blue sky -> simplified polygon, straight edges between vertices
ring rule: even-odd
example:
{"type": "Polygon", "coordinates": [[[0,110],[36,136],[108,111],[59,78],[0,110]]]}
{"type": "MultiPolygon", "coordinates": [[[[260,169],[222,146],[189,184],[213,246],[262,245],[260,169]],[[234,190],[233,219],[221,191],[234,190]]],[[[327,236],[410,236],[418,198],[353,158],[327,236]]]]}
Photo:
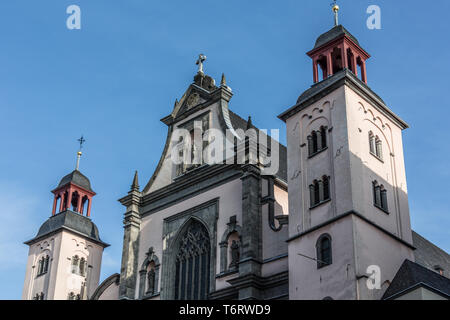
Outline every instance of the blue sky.
{"type": "MultiPolygon", "coordinates": [[[[23,242],[33,237],[40,226],[51,214],[52,190],[63,176],[74,169],[78,139],[82,133],[87,140],[80,170],[88,176],[97,195],[93,200],[92,217],[99,228],[102,239],[112,245],[104,253],[101,280],[120,269],[123,207],[116,201],[128,192],[135,170],[139,170],[140,185],[144,186],[155,169],[164,145],[167,127],[158,120],[171,112],[175,99],[181,97],[196,72],[195,59],[200,52],[208,56],[204,71],[219,81],[223,71],[234,94],[230,108],[245,118],[250,114],[254,124],[261,128],[281,128],[281,141],[285,142],[285,126],[276,116],[295,103],[298,96],[312,84],[311,60],[304,54],[312,48],[317,37],[332,27],[331,0],[290,1],[242,1],[235,0],[203,2],[184,0],[155,1],[143,0],[112,1],[102,0],[16,0],[0,2],[0,135],[1,139],[0,174],[0,281],[0,299],[21,299],[28,248],[23,242]],[[66,8],[72,4],[80,5],[82,13],[82,30],[66,29],[66,8]]],[[[414,229],[444,249],[450,252],[450,222],[447,184],[450,174],[448,163],[450,151],[448,123],[450,108],[447,98],[450,66],[448,32],[449,1],[365,1],[341,0],[340,21],[372,56],[367,65],[368,81],[371,88],[381,96],[392,110],[412,126],[403,133],[412,225],[414,229]],[[368,30],[366,8],[372,4],[380,5],[382,15],[382,30],[368,30]]]]}

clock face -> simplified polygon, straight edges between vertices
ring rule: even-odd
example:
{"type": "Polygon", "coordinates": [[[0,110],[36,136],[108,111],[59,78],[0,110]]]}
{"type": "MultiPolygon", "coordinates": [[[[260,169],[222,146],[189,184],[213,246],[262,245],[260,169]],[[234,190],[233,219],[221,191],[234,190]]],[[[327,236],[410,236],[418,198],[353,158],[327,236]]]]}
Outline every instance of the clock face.
{"type": "Polygon", "coordinates": [[[197,105],[199,101],[199,97],[198,93],[194,93],[190,95],[187,101],[187,104],[188,108],[192,108],[193,106],[197,105]]]}

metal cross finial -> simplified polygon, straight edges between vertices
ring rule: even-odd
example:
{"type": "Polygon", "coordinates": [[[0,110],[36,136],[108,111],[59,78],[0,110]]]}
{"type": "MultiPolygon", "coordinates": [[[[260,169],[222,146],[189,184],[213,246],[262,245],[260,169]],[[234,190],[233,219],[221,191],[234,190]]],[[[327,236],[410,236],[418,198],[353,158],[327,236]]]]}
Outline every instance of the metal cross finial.
{"type": "Polygon", "coordinates": [[[82,154],[81,150],[84,142],[86,141],[82,135],[81,138],[77,140],[80,144],[80,147],[78,152],[77,153],[77,159],[76,166],[76,170],[79,170],[79,166],[80,160],[82,154]]]}
{"type": "Polygon", "coordinates": [[[86,141],[82,135],[81,138],[77,140],[80,144],[80,149],[79,150],[83,149],[82,148],[83,143],[86,141]]]}
{"type": "Polygon", "coordinates": [[[338,24],[338,13],[340,8],[339,7],[337,4],[337,0],[334,0],[332,4],[331,2],[332,9],[334,13],[335,22],[335,26],[338,26],[339,22],[338,24]]]}
{"type": "Polygon", "coordinates": [[[198,59],[195,64],[199,66],[198,71],[198,73],[202,73],[203,75],[203,63],[207,58],[204,54],[200,54],[198,59]]]}

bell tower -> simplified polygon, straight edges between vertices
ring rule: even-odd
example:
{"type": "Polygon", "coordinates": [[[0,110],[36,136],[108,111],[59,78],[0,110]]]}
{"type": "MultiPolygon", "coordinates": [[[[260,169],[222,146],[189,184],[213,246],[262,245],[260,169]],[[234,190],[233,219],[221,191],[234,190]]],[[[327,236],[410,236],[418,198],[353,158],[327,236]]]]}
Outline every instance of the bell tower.
{"type": "Polygon", "coordinates": [[[358,40],[347,31],[343,26],[338,24],[338,17],[339,6],[334,5],[333,10],[335,17],[335,26],[330,30],[320,36],[317,40],[313,49],[306,54],[313,60],[313,77],[314,83],[319,82],[320,76],[323,80],[345,69],[350,70],[355,76],[360,78],[366,85],[367,83],[366,61],[370,56],[359,44],[358,40]],[[318,71],[320,67],[321,72],[318,71]]]}
{"type": "Polygon", "coordinates": [[[24,243],[29,246],[29,251],[22,300],[87,300],[98,286],[103,249],[109,245],[100,239],[98,229],[91,219],[91,207],[92,199],[96,194],[92,189],[89,179],[79,171],[79,162],[81,155],[81,150],[77,155],[77,164],[76,169],[61,179],[57,187],[52,191],[54,198],[50,217],[43,223],[35,237],[24,243]]]}
{"type": "Polygon", "coordinates": [[[338,23],[337,15],[340,8],[336,5],[332,8],[335,15],[335,27],[319,36],[313,49],[307,53],[313,63],[313,85],[300,95],[295,105],[278,117],[286,122],[287,132],[289,203],[289,299],[380,299],[405,259],[414,261],[402,140],[402,131],[408,127],[367,84],[366,61],[370,56],[351,33],[338,23]]]}

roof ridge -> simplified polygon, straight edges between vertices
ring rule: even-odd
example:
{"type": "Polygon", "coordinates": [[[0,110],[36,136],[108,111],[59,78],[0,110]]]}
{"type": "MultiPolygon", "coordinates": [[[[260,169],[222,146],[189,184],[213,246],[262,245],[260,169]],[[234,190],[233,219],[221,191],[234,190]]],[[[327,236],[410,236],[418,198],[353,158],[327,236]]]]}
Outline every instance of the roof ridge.
{"type": "MultiPolygon", "coordinates": [[[[248,121],[243,118],[236,113],[234,112],[230,109],[228,109],[229,112],[238,118],[242,121],[247,125],[248,121]]],[[[278,142],[279,145],[285,148],[287,147],[282,143],[281,142],[276,140],[271,136],[269,134],[265,134],[269,137],[274,140],[278,142]]],[[[262,130],[261,129],[254,125],[252,120],[251,125],[251,127],[257,130],[258,132],[262,130]]],[[[246,128],[244,127],[245,128],[240,128],[242,129],[246,128]]]]}

